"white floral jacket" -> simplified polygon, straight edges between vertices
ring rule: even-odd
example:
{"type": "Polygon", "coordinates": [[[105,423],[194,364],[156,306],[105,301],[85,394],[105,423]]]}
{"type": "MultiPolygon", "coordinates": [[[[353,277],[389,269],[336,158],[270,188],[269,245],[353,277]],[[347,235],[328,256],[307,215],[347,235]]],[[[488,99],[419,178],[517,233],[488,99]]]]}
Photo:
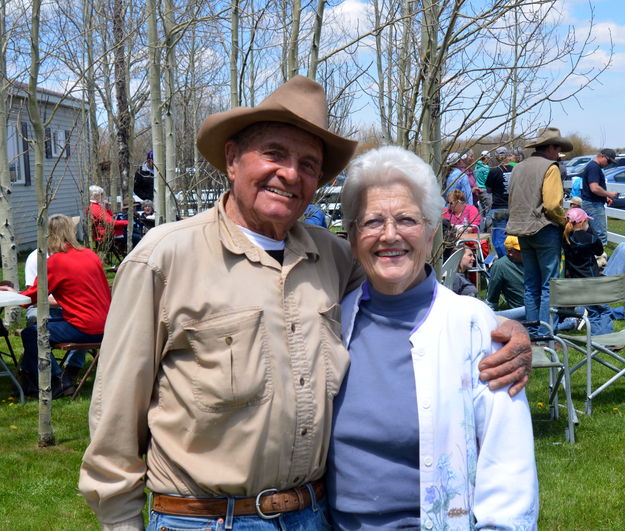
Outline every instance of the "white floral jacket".
{"type": "MultiPolygon", "coordinates": [[[[473,298],[459,296],[437,283],[433,303],[423,324],[410,337],[416,385],[419,421],[420,501],[422,529],[446,531],[476,529],[499,530],[532,530],[537,528],[538,508],[538,487],[530,412],[524,392],[510,399],[506,388],[492,393],[479,378],[478,364],[482,357],[497,349],[498,345],[491,342],[490,332],[496,327],[496,320],[491,310],[482,302],[473,298]]],[[[362,293],[362,287],[345,296],[342,303],[343,340],[348,348],[362,293]]]]}

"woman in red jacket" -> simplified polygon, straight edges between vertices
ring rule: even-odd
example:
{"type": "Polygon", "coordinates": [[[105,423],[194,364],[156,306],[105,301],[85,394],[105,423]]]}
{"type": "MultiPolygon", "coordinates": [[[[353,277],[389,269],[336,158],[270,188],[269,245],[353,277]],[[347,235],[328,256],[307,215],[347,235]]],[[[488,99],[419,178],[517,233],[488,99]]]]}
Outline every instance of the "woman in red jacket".
{"type": "MultiPolygon", "coordinates": [[[[96,253],[79,245],[75,237],[74,226],[70,218],[61,214],[55,214],[49,218],[48,226],[49,234],[48,240],[49,256],[47,261],[48,273],[48,290],[61,308],[61,315],[53,314],[48,322],[48,328],[51,344],[63,342],[101,342],[111,298],[110,289],[100,259],[96,253]]],[[[26,392],[36,393],[38,388],[37,349],[37,333],[36,324],[25,327],[21,334],[25,352],[20,364],[26,381],[26,392]]],[[[64,376],[55,358],[51,356],[52,381],[53,397],[66,396],[73,392],[73,383],[69,378],[64,376]]],[[[38,278],[34,284],[21,293],[30,297],[36,305],[38,278]]]]}
{"type": "Polygon", "coordinates": [[[89,213],[91,220],[95,241],[100,242],[108,238],[123,235],[128,225],[128,220],[115,220],[109,203],[103,200],[104,196],[104,190],[99,186],[93,185],[89,187],[90,197],[89,213]]]}

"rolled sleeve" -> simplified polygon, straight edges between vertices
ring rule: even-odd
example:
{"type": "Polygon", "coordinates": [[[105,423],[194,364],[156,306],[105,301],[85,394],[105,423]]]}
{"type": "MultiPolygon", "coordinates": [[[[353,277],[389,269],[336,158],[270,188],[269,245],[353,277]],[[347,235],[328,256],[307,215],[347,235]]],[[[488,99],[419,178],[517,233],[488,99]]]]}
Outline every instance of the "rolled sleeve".
{"type": "Polygon", "coordinates": [[[167,335],[165,325],[166,317],[161,310],[160,297],[164,285],[158,272],[153,270],[147,264],[128,260],[121,266],[115,282],[111,309],[107,319],[89,416],[91,442],[85,453],[80,473],[79,489],[97,516],[104,529],[125,530],[143,529],[142,509],[145,503],[145,482],[146,466],[144,458],[149,436],[147,419],[154,383],[167,335]]]}
{"type": "Polygon", "coordinates": [[[542,188],[543,206],[545,214],[548,218],[562,226],[565,226],[565,212],[562,203],[564,195],[560,171],[556,164],[550,166],[545,175],[542,188]]]}

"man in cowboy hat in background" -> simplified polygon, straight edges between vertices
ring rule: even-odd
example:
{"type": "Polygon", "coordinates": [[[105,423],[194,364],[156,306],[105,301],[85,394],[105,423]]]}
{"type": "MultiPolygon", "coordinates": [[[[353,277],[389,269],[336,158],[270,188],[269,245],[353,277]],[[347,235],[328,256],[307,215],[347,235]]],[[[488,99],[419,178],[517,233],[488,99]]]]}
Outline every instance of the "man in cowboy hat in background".
{"type": "Polygon", "coordinates": [[[616,164],[616,152],[612,149],[606,148],[600,150],[593,160],[589,161],[582,174],[582,187],[581,191],[582,205],[582,209],[590,216],[589,223],[594,232],[605,246],[607,243],[607,230],[605,208],[606,202],[609,207],[613,200],[618,197],[618,193],[607,191],[605,175],[602,170],[610,164],[616,164]]]}
{"type": "MultiPolygon", "coordinates": [[[[348,364],[348,353],[342,345],[339,300],[363,279],[346,242],[322,228],[298,222],[318,187],[330,181],[346,166],[357,144],[327,130],[327,106],[321,85],[297,75],[254,108],[237,108],[207,117],[199,131],[197,145],[209,162],[227,174],[232,186],[215,207],[181,222],[162,225],[150,231],[122,264],[117,274],[90,413],[91,443],[84,456],[79,487],[105,529],[142,530],[146,483],[153,494],[150,529],[197,527],[215,529],[327,529],[323,482],[332,416],[332,403],[348,364]]],[[[517,381],[517,391],[525,384],[529,356],[515,356],[530,346],[525,337],[515,333],[506,347],[492,357],[484,377],[506,375],[494,387],[517,381]]]]}
{"type": "MultiPolygon", "coordinates": [[[[530,157],[515,166],[510,177],[509,194],[509,220],[507,226],[507,233],[518,236],[524,267],[525,306],[527,321],[549,321],[549,301],[550,279],[559,275],[562,233],[565,222],[565,213],[563,207],[563,187],[558,162],[559,153],[572,151],[573,146],[569,140],[561,136],[559,129],[552,127],[543,128],[536,139],[526,144],[526,148],[536,148],[530,157]]],[[[542,333],[544,330],[535,329],[534,332],[542,333]]]]}

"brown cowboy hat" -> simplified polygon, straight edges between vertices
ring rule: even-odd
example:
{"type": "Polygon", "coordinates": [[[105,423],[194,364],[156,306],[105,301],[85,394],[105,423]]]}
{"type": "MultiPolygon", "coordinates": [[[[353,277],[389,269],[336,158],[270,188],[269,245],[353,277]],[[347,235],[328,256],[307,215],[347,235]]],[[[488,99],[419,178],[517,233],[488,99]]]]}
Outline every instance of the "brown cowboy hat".
{"type": "Polygon", "coordinates": [[[560,151],[567,152],[574,150],[572,143],[566,138],[561,136],[559,129],[554,127],[545,127],[539,131],[539,134],[537,138],[529,142],[524,146],[527,148],[532,148],[551,144],[560,146],[560,151]]]}
{"type": "Polygon", "coordinates": [[[357,142],[340,137],[328,130],[328,108],[323,88],[318,83],[304,76],[295,76],[272,93],[255,108],[238,107],[208,116],[199,129],[197,140],[197,146],[200,152],[211,164],[221,171],[226,172],[226,164],[224,146],[229,139],[249,125],[260,122],[278,122],[293,125],[314,135],[322,140],[324,147],[322,170],[323,174],[318,186],[328,183],[346,167],[354,152],[357,142]]]}

